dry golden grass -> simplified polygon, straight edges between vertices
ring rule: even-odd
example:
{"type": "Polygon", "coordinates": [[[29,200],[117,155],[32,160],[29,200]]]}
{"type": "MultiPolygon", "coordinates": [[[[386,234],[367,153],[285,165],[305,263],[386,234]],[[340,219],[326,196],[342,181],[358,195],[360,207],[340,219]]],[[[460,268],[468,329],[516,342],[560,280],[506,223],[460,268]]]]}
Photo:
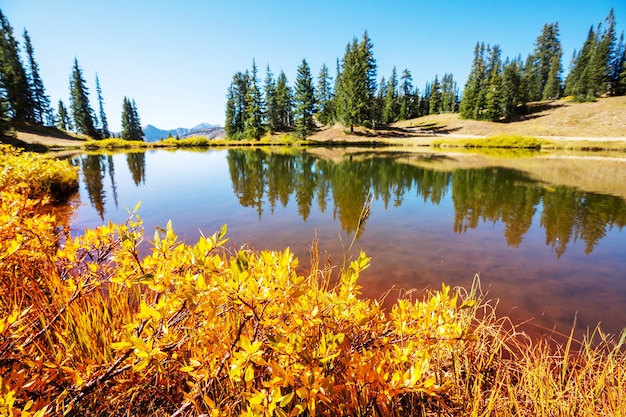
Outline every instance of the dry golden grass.
{"type": "Polygon", "coordinates": [[[458,114],[451,114],[431,115],[416,119],[397,123],[396,127],[411,128],[417,132],[429,132],[433,134],[452,134],[466,136],[488,136],[502,134],[512,134],[528,136],[539,136],[573,138],[626,138],[626,97],[617,97],[601,98],[594,102],[588,103],[575,103],[566,99],[550,102],[530,103],[529,108],[529,114],[508,122],[491,122],[460,119],[458,114]]]}

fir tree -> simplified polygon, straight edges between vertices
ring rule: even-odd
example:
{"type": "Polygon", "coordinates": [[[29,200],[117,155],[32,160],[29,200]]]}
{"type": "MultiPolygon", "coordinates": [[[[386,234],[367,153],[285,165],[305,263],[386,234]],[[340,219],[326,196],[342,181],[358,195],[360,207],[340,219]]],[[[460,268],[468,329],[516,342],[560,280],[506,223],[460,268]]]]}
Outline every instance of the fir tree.
{"type": "Polygon", "coordinates": [[[141,124],[135,101],[124,97],[121,121],[122,130],[121,134],[121,138],[127,140],[144,141],[144,135],[141,124]]]}
{"type": "MultiPolygon", "coordinates": [[[[526,67],[527,87],[530,101],[547,100],[545,99],[553,98],[556,90],[554,83],[559,80],[562,72],[561,58],[562,50],[559,35],[559,30],[558,23],[544,24],[541,34],[536,39],[534,51],[529,57],[526,67]],[[550,91],[546,93],[546,87],[549,81],[551,84],[550,91]],[[553,79],[549,80],[551,74],[553,79]]],[[[560,92],[560,85],[558,89],[560,92]]]]}
{"type": "Polygon", "coordinates": [[[574,96],[578,100],[585,100],[590,89],[593,69],[591,68],[592,56],[596,47],[596,34],[592,26],[589,31],[586,39],[581,50],[573,56],[570,71],[566,79],[565,86],[565,94],[574,96]]]}
{"type": "Polygon", "coordinates": [[[442,105],[441,112],[454,112],[458,111],[459,94],[457,85],[452,74],[447,73],[442,77],[441,86],[441,97],[442,105]]]}
{"type": "Polygon", "coordinates": [[[276,98],[276,83],[273,74],[270,69],[269,64],[266,69],[266,75],[264,87],[265,101],[266,107],[264,124],[266,125],[270,133],[273,133],[277,131],[279,127],[276,98]]]}
{"type": "Polygon", "coordinates": [[[0,23],[2,31],[0,38],[0,80],[3,84],[9,108],[9,114],[12,119],[17,122],[34,122],[34,104],[32,95],[25,70],[19,55],[19,46],[13,35],[13,29],[4,15],[0,12],[0,23]]]}
{"type": "Polygon", "coordinates": [[[613,62],[611,63],[610,82],[610,93],[616,95],[620,95],[625,93],[619,89],[620,76],[626,62],[626,45],[624,42],[624,32],[622,32],[619,39],[615,49],[615,56],[613,62]]]}
{"type": "Polygon", "coordinates": [[[375,120],[376,124],[384,123],[384,115],[385,99],[387,92],[387,82],[384,76],[380,81],[378,91],[375,100],[376,104],[375,109],[375,120]]]}
{"type": "Polygon", "coordinates": [[[59,100],[58,105],[58,111],[57,115],[56,124],[57,128],[63,130],[68,131],[72,129],[71,120],[68,112],[62,100],[59,100]]]}
{"type": "Polygon", "coordinates": [[[54,121],[49,97],[46,95],[44,85],[39,73],[39,69],[34,57],[34,49],[28,32],[25,28],[23,36],[25,44],[25,48],[28,60],[28,66],[29,70],[27,76],[33,101],[33,121],[37,124],[53,125],[54,121]]]}
{"type": "Polygon", "coordinates": [[[400,78],[400,85],[399,90],[400,104],[399,119],[402,120],[410,119],[417,117],[416,110],[416,102],[414,94],[414,88],[412,84],[412,75],[408,69],[404,69],[400,78]]]}
{"type": "Polygon", "coordinates": [[[290,86],[289,88],[287,77],[282,70],[278,77],[276,87],[276,99],[277,115],[279,123],[278,126],[278,130],[284,131],[290,129],[293,125],[292,102],[292,92],[290,86]]]}
{"type": "Polygon", "coordinates": [[[560,98],[562,89],[562,83],[560,73],[560,63],[561,59],[560,54],[557,56],[553,56],[552,60],[553,60],[543,92],[543,100],[555,100],[560,98]]]}
{"type": "Polygon", "coordinates": [[[478,119],[485,106],[485,98],[487,75],[487,70],[485,56],[486,48],[484,43],[477,43],[475,47],[472,66],[464,89],[463,96],[460,105],[460,117],[467,119],[478,119]]]}
{"type": "Polygon", "coordinates": [[[88,91],[82,74],[82,70],[79,66],[77,59],[75,57],[72,74],[70,80],[70,106],[73,122],[73,126],[76,132],[88,135],[95,139],[100,137],[94,125],[94,113],[90,106],[88,96],[88,91]]]}
{"type": "Polygon", "coordinates": [[[263,114],[264,104],[259,84],[258,71],[255,60],[253,60],[252,67],[252,71],[249,77],[249,83],[245,100],[245,112],[246,116],[245,121],[245,136],[259,140],[263,134],[263,114]]]}
{"type": "Polygon", "coordinates": [[[304,140],[312,132],[315,126],[313,115],[315,111],[315,91],[309,66],[304,58],[297,71],[297,75],[294,87],[294,93],[293,97],[294,107],[294,119],[296,132],[304,140]]]}
{"type": "Polygon", "coordinates": [[[373,43],[366,30],[360,44],[360,53],[365,66],[366,85],[368,106],[367,113],[363,116],[363,120],[369,122],[370,126],[374,128],[375,120],[374,122],[375,106],[375,96],[377,88],[377,66],[373,51],[373,43]]]}
{"type": "Polygon", "coordinates": [[[98,76],[96,73],[96,80],[95,78],[96,86],[96,90],[99,109],[100,123],[100,133],[101,137],[106,138],[110,137],[111,135],[109,131],[107,118],[104,109],[104,101],[102,96],[102,92],[98,76]]]}
{"type": "Polygon", "coordinates": [[[438,114],[441,112],[442,102],[442,97],[441,86],[439,82],[438,77],[436,76],[431,86],[431,96],[429,104],[429,114],[438,114]]]}
{"type": "Polygon", "coordinates": [[[347,45],[341,67],[341,72],[337,81],[337,90],[335,95],[336,113],[339,120],[353,132],[355,125],[371,125],[375,110],[375,104],[374,100],[375,94],[375,78],[376,66],[372,51],[371,41],[365,32],[362,44],[355,39],[347,45]]]}
{"type": "Polygon", "coordinates": [[[9,109],[9,104],[6,98],[5,94],[5,90],[2,84],[2,82],[0,79],[0,137],[7,135],[11,128],[10,124],[9,109]]]}
{"type": "Polygon", "coordinates": [[[225,131],[229,138],[235,138],[242,135],[245,129],[245,120],[246,112],[245,108],[246,104],[245,99],[247,94],[248,84],[248,75],[240,72],[239,72],[234,75],[227,92],[227,99],[225,121],[225,131]]]}
{"type": "Polygon", "coordinates": [[[592,58],[592,64],[594,67],[594,74],[593,83],[596,97],[611,91],[611,68],[615,59],[616,39],[614,10],[612,8],[605,20],[604,29],[600,36],[600,29],[598,29],[598,34],[599,38],[595,53],[592,58]]]}
{"type": "Polygon", "coordinates": [[[385,123],[391,123],[397,121],[399,117],[398,94],[398,82],[397,73],[395,65],[392,70],[391,76],[387,82],[384,108],[383,119],[385,123]]]}
{"type": "Polygon", "coordinates": [[[524,89],[522,87],[522,70],[523,66],[521,56],[513,60],[508,60],[503,64],[502,78],[503,110],[505,118],[509,118],[515,113],[517,105],[523,102],[524,89]]]}
{"type": "Polygon", "coordinates": [[[328,68],[324,62],[321,68],[317,79],[316,100],[318,108],[317,119],[322,125],[331,125],[334,121],[333,98],[333,91],[331,87],[331,79],[328,68]]]}
{"type": "Polygon", "coordinates": [[[504,116],[503,103],[503,83],[501,69],[502,69],[501,56],[501,51],[498,45],[495,45],[491,50],[491,55],[487,67],[488,78],[487,79],[487,90],[485,100],[485,108],[480,117],[480,119],[495,121],[499,120],[504,116]]]}

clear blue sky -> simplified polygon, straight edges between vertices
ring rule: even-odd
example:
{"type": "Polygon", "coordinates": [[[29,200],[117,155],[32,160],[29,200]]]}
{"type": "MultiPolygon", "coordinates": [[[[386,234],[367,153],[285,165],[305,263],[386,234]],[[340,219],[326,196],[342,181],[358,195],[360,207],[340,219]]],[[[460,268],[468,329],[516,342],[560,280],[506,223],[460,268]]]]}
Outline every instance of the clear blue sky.
{"type": "Polygon", "coordinates": [[[582,46],[589,27],[603,21],[611,8],[615,11],[618,36],[626,27],[626,0],[530,0],[518,2],[484,0],[464,1],[424,1],[420,0],[354,1],[330,0],[272,1],[236,0],[214,1],[168,0],[0,0],[0,8],[10,22],[20,43],[24,27],[29,31],[44,84],[55,109],[60,98],[68,105],[69,78],[74,57],[78,59],[89,88],[92,106],[96,112],[95,73],[99,75],[110,129],[119,131],[123,96],[134,98],[143,124],[152,124],[163,129],[194,126],[200,123],[223,124],[226,91],[234,72],[248,70],[254,57],[263,80],[268,63],[276,76],[282,69],[293,86],[297,66],[306,58],[315,77],[324,62],[335,73],[336,59],[342,57],[346,44],[354,37],[360,38],[366,29],[373,40],[379,78],[388,78],[394,65],[400,73],[405,67],[411,71],[414,85],[422,90],[426,82],[451,72],[462,90],[470,68],[474,47],[477,41],[501,45],[504,57],[530,54],[544,23],[558,22],[564,51],[563,65],[567,71],[573,50],[582,46]]]}

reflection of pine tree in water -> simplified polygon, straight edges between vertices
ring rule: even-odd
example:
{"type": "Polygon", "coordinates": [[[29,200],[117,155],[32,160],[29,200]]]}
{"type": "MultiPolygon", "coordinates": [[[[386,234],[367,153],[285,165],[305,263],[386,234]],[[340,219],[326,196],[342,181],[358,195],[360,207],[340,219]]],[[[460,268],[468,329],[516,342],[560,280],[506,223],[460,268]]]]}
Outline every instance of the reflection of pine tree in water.
{"type": "Polygon", "coordinates": [[[135,152],[127,153],[126,155],[128,166],[133,178],[135,185],[145,184],[145,152],[141,151],[142,152],[135,152]]]}
{"type": "Polygon", "coordinates": [[[118,205],[117,186],[117,185],[115,181],[115,172],[113,159],[112,155],[108,155],[107,157],[107,161],[109,176],[111,183],[111,187],[115,206],[117,209],[118,205]]]}
{"type": "MultiPolygon", "coordinates": [[[[308,217],[315,198],[320,211],[325,213],[329,195],[333,197],[333,213],[346,233],[354,233],[369,192],[387,208],[391,204],[399,206],[412,189],[418,197],[438,205],[451,189],[455,211],[454,232],[461,233],[477,227],[481,221],[502,222],[505,229],[504,233],[508,245],[518,247],[529,230],[538,208],[542,204],[540,224],[546,231],[546,244],[553,247],[558,257],[564,253],[570,241],[583,240],[586,244],[586,252],[590,253],[606,233],[607,228],[615,226],[621,228],[626,224],[626,201],[616,197],[582,192],[571,188],[561,187],[548,191],[526,177],[522,172],[500,168],[467,169],[450,172],[432,170],[401,163],[389,158],[367,157],[336,162],[314,158],[304,152],[295,156],[266,153],[261,150],[229,150],[227,156],[234,191],[243,206],[256,208],[260,218],[262,212],[263,196],[267,195],[272,212],[279,201],[285,208],[294,193],[299,213],[305,221],[308,217]]],[[[365,229],[362,223],[360,233],[365,229]]]]}
{"type": "Polygon", "coordinates": [[[105,172],[104,156],[94,155],[86,155],[80,157],[80,162],[86,187],[91,204],[96,210],[103,221],[104,218],[104,202],[105,194],[103,188],[103,180],[105,172]]]}

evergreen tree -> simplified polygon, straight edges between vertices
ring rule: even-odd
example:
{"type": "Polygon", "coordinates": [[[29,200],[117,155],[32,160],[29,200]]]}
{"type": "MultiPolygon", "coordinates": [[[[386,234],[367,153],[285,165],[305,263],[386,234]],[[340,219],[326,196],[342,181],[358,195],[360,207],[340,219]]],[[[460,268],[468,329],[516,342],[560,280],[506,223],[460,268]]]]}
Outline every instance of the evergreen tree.
{"type": "Polygon", "coordinates": [[[324,62],[317,77],[316,100],[318,108],[317,119],[322,125],[330,125],[334,123],[333,95],[333,91],[331,87],[331,79],[328,68],[324,62]]]}
{"type": "Polygon", "coordinates": [[[392,123],[398,120],[399,116],[398,95],[398,82],[397,73],[395,65],[392,70],[391,76],[387,82],[385,100],[384,110],[383,117],[384,123],[392,123]]]}
{"type": "Polygon", "coordinates": [[[227,91],[227,97],[225,121],[225,131],[229,138],[235,138],[242,135],[245,129],[245,123],[246,111],[245,109],[246,103],[245,99],[247,95],[248,83],[248,75],[240,72],[239,72],[234,75],[230,85],[227,91]]]}
{"type": "Polygon", "coordinates": [[[0,38],[0,80],[3,85],[9,107],[9,115],[14,121],[21,122],[34,122],[34,104],[32,95],[25,70],[19,55],[19,46],[13,35],[13,29],[6,18],[0,10],[0,23],[2,31],[0,38]]]}
{"type": "Polygon", "coordinates": [[[303,140],[313,131],[315,125],[313,115],[315,111],[315,91],[309,66],[304,58],[298,69],[297,76],[295,81],[293,98],[294,106],[294,118],[296,131],[303,140]]]}
{"type": "Polygon", "coordinates": [[[135,101],[124,97],[121,122],[122,129],[121,136],[122,139],[129,140],[144,141],[144,135],[141,124],[135,101]]]}
{"type": "Polygon", "coordinates": [[[68,112],[62,100],[59,100],[58,105],[58,113],[56,121],[56,127],[62,130],[68,131],[72,129],[71,120],[68,112]]]}
{"type": "Polygon", "coordinates": [[[376,86],[375,82],[376,66],[372,51],[372,43],[365,32],[362,44],[355,38],[347,45],[341,67],[341,72],[337,81],[337,90],[335,96],[337,117],[345,126],[349,126],[352,133],[355,125],[363,126],[372,124],[376,110],[375,103],[375,96],[376,86]]]}
{"type": "Polygon", "coordinates": [[[429,105],[429,114],[438,114],[441,112],[442,104],[442,97],[441,86],[439,82],[438,77],[436,76],[431,87],[431,95],[429,105]]]}
{"type": "Polygon", "coordinates": [[[93,138],[99,138],[99,135],[94,125],[94,113],[90,106],[88,96],[88,91],[82,73],[82,69],[79,67],[77,59],[75,57],[72,74],[70,80],[70,105],[75,131],[79,133],[85,134],[93,138]]]}
{"type": "Polygon", "coordinates": [[[622,32],[619,39],[615,49],[615,58],[611,64],[610,81],[610,93],[616,95],[620,95],[625,93],[619,89],[620,76],[626,62],[626,45],[624,42],[624,32],[622,32]]]}
{"type": "Polygon", "coordinates": [[[457,85],[452,74],[447,73],[442,77],[441,86],[441,97],[442,105],[441,112],[454,112],[458,111],[459,98],[459,94],[457,85]]]}
{"type": "Polygon", "coordinates": [[[560,70],[561,66],[560,63],[561,59],[560,54],[552,57],[553,62],[550,67],[550,71],[543,91],[543,100],[555,100],[560,98],[562,89],[562,82],[560,74],[560,70]]]}
{"type": "Polygon", "coordinates": [[[39,124],[53,125],[54,121],[49,97],[46,95],[44,85],[39,73],[39,69],[34,57],[34,49],[31,40],[26,28],[23,35],[25,43],[25,48],[28,60],[28,65],[29,69],[27,77],[33,101],[33,119],[34,123],[39,124]]]}
{"type": "Polygon", "coordinates": [[[612,66],[615,60],[616,46],[617,38],[616,38],[614,10],[612,8],[605,20],[604,30],[601,35],[598,28],[599,39],[596,50],[591,61],[595,67],[594,75],[595,75],[594,83],[597,97],[611,91],[611,74],[612,66]]]}
{"type": "Polygon", "coordinates": [[[502,89],[503,101],[502,105],[505,118],[509,118],[515,113],[517,105],[523,102],[524,89],[522,87],[522,70],[523,66],[521,56],[513,60],[508,60],[503,64],[502,79],[502,89]]]}
{"type": "Polygon", "coordinates": [[[378,91],[375,100],[376,104],[375,109],[375,123],[378,124],[384,123],[384,115],[385,99],[387,92],[387,83],[384,76],[380,81],[378,91]]]}
{"type": "Polygon", "coordinates": [[[484,43],[477,43],[475,47],[472,66],[464,89],[463,96],[460,105],[460,117],[467,119],[478,119],[485,106],[485,99],[487,76],[487,68],[485,54],[487,49],[484,43]]]}
{"type": "Polygon", "coordinates": [[[432,84],[428,81],[425,86],[423,95],[420,97],[419,106],[419,112],[420,116],[424,116],[429,114],[430,108],[430,101],[432,90],[432,84]]]}
{"type": "Polygon", "coordinates": [[[369,36],[367,31],[365,31],[360,46],[360,50],[365,67],[366,75],[366,83],[368,107],[367,112],[363,117],[363,121],[369,122],[370,126],[374,128],[375,122],[375,96],[377,88],[377,65],[373,53],[373,44],[371,39],[369,36]]]}
{"type": "Polygon", "coordinates": [[[4,85],[3,87],[2,82],[0,79],[0,137],[6,136],[10,129],[9,104],[7,98],[6,100],[4,85]]]}
{"type": "Polygon", "coordinates": [[[245,100],[245,112],[246,116],[245,121],[245,136],[259,140],[263,134],[263,114],[264,104],[262,95],[259,84],[258,71],[255,60],[253,58],[252,71],[248,79],[249,83],[245,100]]]}
{"type": "Polygon", "coordinates": [[[288,85],[288,82],[286,76],[282,70],[277,80],[276,91],[276,101],[278,121],[279,121],[278,128],[283,131],[290,129],[293,125],[292,102],[292,93],[291,89],[288,85]]]}
{"type": "Polygon", "coordinates": [[[581,50],[573,56],[571,67],[565,83],[565,94],[574,96],[578,100],[583,100],[587,99],[590,89],[593,69],[591,64],[593,55],[596,47],[596,34],[592,26],[589,31],[586,39],[581,50]]]}
{"type": "Polygon", "coordinates": [[[101,126],[100,127],[100,133],[101,137],[105,138],[109,138],[111,135],[109,131],[107,118],[104,109],[104,101],[102,96],[102,92],[98,76],[96,73],[96,80],[95,78],[96,85],[97,101],[98,99],[100,122],[101,126]]]}
{"type": "Polygon", "coordinates": [[[625,55],[621,74],[620,72],[617,88],[617,93],[622,95],[626,93],[626,55],[625,55]]]}
{"type": "Polygon", "coordinates": [[[526,67],[526,80],[528,91],[528,100],[533,101],[544,100],[552,98],[559,98],[553,96],[556,90],[560,91],[560,85],[557,90],[554,84],[560,77],[562,70],[561,60],[562,50],[559,35],[559,30],[558,23],[544,24],[541,34],[536,39],[534,51],[529,57],[526,67]],[[552,74],[551,85],[551,91],[545,92],[549,79],[552,74]]]}
{"type": "Polygon", "coordinates": [[[503,101],[503,82],[501,70],[502,69],[501,56],[501,51],[498,45],[495,45],[491,50],[491,55],[487,67],[488,74],[487,83],[487,90],[485,100],[485,108],[480,117],[480,119],[495,121],[499,120],[504,116],[503,101]]]}
{"type": "Polygon", "coordinates": [[[412,84],[412,75],[408,69],[404,69],[400,79],[399,95],[400,97],[400,110],[399,119],[402,120],[411,119],[417,116],[416,107],[416,102],[414,94],[414,88],[412,84]]]}
{"type": "Polygon", "coordinates": [[[267,127],[270,133],[273,133],[277,131],[279,127],[279,123],[277,110],[276,91],[276,83],[273,74],[270,69],[269,65],[267,65],[264,89],[266,109],[265,114],[265,119],[264,123],[267,127]]]}

